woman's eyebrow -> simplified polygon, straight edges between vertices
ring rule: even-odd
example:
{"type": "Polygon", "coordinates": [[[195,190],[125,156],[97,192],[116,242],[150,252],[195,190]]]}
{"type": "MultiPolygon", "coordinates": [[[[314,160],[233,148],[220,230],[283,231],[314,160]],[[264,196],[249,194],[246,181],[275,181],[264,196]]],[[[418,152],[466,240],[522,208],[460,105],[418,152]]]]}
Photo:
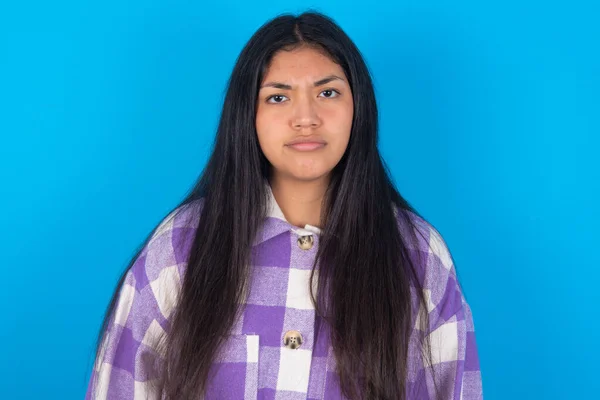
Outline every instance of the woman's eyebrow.
{"type": "MultiPolygon", "coordinates": [[[[268,87],[272,87],[277,89],[286,90],[291,90],[292,86],[288,84],[272,81],[274,82],[269,82],[262,85],[260,89],[268,87]]],[[[336,75],[330,75],[313,83],[314,87],[322,86],[332,81],[336,80],[340,80],[344,81],[344,79],[336,75]]]]}
{"type": "Polygon", "coordinates": [[[314,83],[315,88],[316,87],[324,85],[334,80],[339,80],[344,81],[344,79],[336,75],[330,75],[328,76],[315,82],[314,83]]]}

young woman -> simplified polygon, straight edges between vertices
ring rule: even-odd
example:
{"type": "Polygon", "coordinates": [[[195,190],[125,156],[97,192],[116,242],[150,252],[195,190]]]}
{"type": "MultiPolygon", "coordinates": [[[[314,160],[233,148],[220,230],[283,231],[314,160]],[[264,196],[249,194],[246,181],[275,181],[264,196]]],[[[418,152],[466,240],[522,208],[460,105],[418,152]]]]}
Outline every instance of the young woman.
{"type": "Polygon", "coordinates": [[[239,56],[230,79],[212,155],[194,188],[154,229],[131,262],[117,286],[98,339],[96,361],[86,398],[93,399],[481,399],[482,391],[472,316],[461,290],[451,256],[441,235],[413,209],[395,188],[378,150],[378,117],[371,77],[358,49],[338,25],[322,14],[310,12],[298,16],[284,15],[267,22],[252,37],[239,56]]]}

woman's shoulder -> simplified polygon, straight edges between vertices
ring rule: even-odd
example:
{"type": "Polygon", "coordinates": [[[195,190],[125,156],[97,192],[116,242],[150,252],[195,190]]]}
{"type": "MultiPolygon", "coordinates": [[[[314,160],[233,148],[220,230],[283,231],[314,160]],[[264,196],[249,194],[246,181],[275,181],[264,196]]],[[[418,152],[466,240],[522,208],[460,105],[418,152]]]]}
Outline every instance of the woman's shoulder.
{"type": "Polygon", "coordinates": [[[141,254],[146,256],[154,253],[163,255],[162,261],[166,261],[165,256],[170,255],[173,262],[180,262],[188,255],[185,251],[187,246],[192,244],[188,242],[195,232],[198,226],[203,200],[201,199],[179,206],[167,214],[159,223],[155,228],[141,254]]]}
{"type": "Polygon", "coordinates": [[[453,270],[454,265],[452,257],[446,241],[438,229],[430,222],[420,215],[410,210],[396,208],[395,213],[398,227],[407,247],[412,250],[421,253],[427,254],[434,258],[443,267],[448,270],[453,270]]]}
{"type": "Polygon", "coordinates": [[[408,210],[402,210],[397,213],[397,218],[403,239],[410,252],[411,259],[416,269],[418,281],[427,302],[428,312],[432,318],[431,323],[433,329],[446,321],[449,317],[463,309],[465,301],[458,278],[453,257],[446,241],[438,229],[423,217],[408,210]],[[413,235],[408,231],[412,229],[413,235]]]}
{"type": "Polygon", "coordinates": [[[176,208],[167,214],[156,226],[131,267],[128,278],[138,291],[150,290],[166,317],[169,313],[169,308],[180,288],[183,276],[198,225],[203,200],[197,200],[176,208]]]}

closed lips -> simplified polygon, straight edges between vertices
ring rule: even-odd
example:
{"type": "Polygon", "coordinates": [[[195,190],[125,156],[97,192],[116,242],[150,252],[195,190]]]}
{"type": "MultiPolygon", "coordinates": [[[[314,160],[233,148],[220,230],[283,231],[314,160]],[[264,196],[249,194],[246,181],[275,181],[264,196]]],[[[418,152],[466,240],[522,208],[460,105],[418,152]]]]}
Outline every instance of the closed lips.
{"type": "Polygon", "coordinates": [[[304,143],[327,144],[326,143],[325,141],[321,139],[307,138],[303,138],[301,139],[297,139],[290,142],[286,145],[292,145],[304,143]]]}

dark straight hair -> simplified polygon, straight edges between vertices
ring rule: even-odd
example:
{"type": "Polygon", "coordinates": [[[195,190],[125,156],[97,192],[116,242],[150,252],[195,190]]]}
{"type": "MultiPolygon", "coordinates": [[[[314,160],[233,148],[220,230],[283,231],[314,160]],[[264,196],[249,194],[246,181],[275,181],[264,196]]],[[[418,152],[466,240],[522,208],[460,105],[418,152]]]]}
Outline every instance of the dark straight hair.
{"type": "MultiPolygon", "coordinates": [[[[159,385],[165,399],[195,399],[206,390],[210,366],[242,307],[249,279],[249,262],[252,243],[266,216],[267,189],[263,182],[271,177],[272,168],[259,147],[255,123],[259,86],[274,55],[280,51],[287,51],[306,46],[322,51],[343,69],[353,92],[354,112],[349,142],[344,155],[332,171],[322,206],[321,220],[322,234],[311,276],[311,289],[315,266],[319,264],[318,289],[310,294],[317,313],[328,324],[342,390],[349,399],[405,399],[407,395],[407,378],[409,339],[412,329],[411,286],[415,287],[420,307],[427,308],[415,260],[408,255],[411,245],[416,246],[418,229],[401,230],[400,225],[416,227],[409,212],[421,217],[396,189],[378,149],[378,113],[372,80],[367,66],[355,44],[332,19],[318,12],[310,11],[297,16],[287,14],[276,17],[260,27],[241,51],[230,77],[212,153],[198,180],[182,202],[172,210],[180,210],[194,202],[201,201],[202,207],[198,209],[198,223],[176,307],[166,336],[161,343],[164,356],[161,361],[159,385]]],[[[104,318],[96,346],[97,359],[126,274],[152,236],[155,228],[134,257],[118,283],[104,318]]],[[[431,347],[426,335],[420,335],[422,355],[431,361],[431,347]]],[[[426,332],[429,322],[426,315],[419,319],[422,332],[426,332]]]]}

